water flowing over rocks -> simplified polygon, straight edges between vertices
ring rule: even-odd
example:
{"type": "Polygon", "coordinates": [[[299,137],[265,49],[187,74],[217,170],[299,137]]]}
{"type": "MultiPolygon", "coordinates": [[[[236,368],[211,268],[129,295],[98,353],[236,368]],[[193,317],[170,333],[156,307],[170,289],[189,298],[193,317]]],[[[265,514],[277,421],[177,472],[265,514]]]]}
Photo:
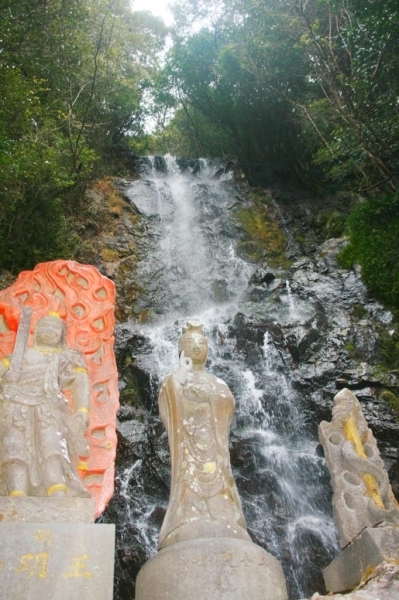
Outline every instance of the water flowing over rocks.
{"type": "Polygon", "coordinates": [[[237,256],[237,243],[251,244],[240,222],[239,209],[252,207],[246,186],[236,184],[233,175],[236,165],[168,157],[149,157],[138,160],[141,180],[119,182],[131,214],[138,216],[134,228],[113,240],[115,248],[134,238],[136,260],[134,268],[118,280],[125,308],[119,312],[131,318],[117,325],[117,349],[122,405],[119,415],[119,438],[117,492],[102,520],[118,523],[115,600],[133,598],[135,576],[146,559],[156,552],[157,538],[168,501],[170,461],[166,436],[158,417],[157,396],[161,379],[177,366],[177,341],[184,318],[195,314],[202,319],[210,344],[208,369],[228,383],[237,401],[230,443],[232,465],[251,537],[283,563],[292,600],[323,592],[322,570],[338,552],[337,534],[331,516],[331,488],[317,434],[318,422],[330,419],[333,395],[344,386],[356,392],[388,468],[396,469],[399,425],[395,411],[381,396],[383,391],[399,393],[398,373],[379,368],[380,331],[389,328],[391,314],[369,296],[357,270],[348,271],[337,267],[337,256],[346,240],[330,236],[333,227],[317,230],[311,199],[274,190],[262,191],[264,208],[285,233],[291,267],[271,267],[266,251],[260,263],[237,256]]]}

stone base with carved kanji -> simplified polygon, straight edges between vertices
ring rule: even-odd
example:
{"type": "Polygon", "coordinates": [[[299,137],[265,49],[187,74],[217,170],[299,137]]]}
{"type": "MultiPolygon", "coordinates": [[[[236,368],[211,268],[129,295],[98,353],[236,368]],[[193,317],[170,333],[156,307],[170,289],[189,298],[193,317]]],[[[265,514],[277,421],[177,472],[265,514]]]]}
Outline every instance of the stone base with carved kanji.
{"type": "Polygon", "coordinates": [[[287,593],[285,580],[280,563],[272,556],[260,547],[248,541],[225,538],[202,538],[173,544],[161,550],[145,564],[139,573],[136,583],[136,600],[264,600],[287,600],[287,593]]]}
{"type": "Polygon", "coordinates": [[[37,600],[45,597],[54,600],[86,599],[113,600],[114,547],[115,526],[80,523],[28,522],[2,522],[0,526],[0,598],[11,600],[37,600]]]}

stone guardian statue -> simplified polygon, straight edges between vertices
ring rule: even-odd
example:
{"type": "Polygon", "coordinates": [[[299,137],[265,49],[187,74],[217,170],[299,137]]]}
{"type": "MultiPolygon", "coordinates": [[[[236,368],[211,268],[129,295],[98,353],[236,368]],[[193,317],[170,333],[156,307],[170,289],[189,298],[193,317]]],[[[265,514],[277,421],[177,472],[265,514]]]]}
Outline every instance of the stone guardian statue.
{"type": "Polygon", "coordinates": [[[116,412],[118,408],[117,372],[113,350],[115,286],[94,267],[64,260],[38,264],[32,271],[23,271],[10,287],[0,291],[0,598],[91,598],[111,600],[113,592],[115,525],[95,523],[94,519],[102,513],[114,490],[114,463],[116,448],[116,412]]]}
{"type": "MultiPolygon", "coordinates": [[[[38,264],[33,271],[23,271],[12,285],[0,292],[0,514],[16,504],[21,512],[25,507],[60,505],[83,507],[92,521],[102,513],[114,490],[114,468],[117,442],[116,429],[116,414],[119,405],[118,376],[113,347],[115,289],[113,282],[102,275],[95,267],[65,260],[38,264]]],[[[82,508],[76,510],[83,516],[82,508]]]]}
{"type": "Polygon", "coordinates": [[[11,496],[71,496],[90,497],[77,476],[79,456],[88,456],[88,447],[84,435],[89,421],[89,381],[83,356],[79,351],[68,349],[65,342],[66,325],[57,313],[51,313],[36,322],[33,347],[26,348],[26,339],[21,339],[29,333],[28,309],[24,309],[15,345],[14,353],[0,361],[1,395],[2,407],[0,411],[0,462],[6,487],[6,493],[11,496]],[[73,413],[69,407],[67,399],[63,393],[67,389],[71,390],[73,413]]]}

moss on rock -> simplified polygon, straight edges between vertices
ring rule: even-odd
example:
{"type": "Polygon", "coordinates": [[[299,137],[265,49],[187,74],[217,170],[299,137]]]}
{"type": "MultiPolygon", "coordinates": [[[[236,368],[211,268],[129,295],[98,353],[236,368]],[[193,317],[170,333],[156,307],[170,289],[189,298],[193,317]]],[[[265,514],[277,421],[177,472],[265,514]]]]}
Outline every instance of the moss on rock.
{"type": "Polygon", "coordinates": [[[237,253],[244,258],[257,262],[266,258],[270,267],[275,268],[288,268],[291,264],[286,256],[287,242],[283,231],[271,205],[270,200],[266,194],[267,193],[255,192],[249,194],[251,205],[238,209],[236,213],[238,222],[246,238],[237,245],[237,253]]]}

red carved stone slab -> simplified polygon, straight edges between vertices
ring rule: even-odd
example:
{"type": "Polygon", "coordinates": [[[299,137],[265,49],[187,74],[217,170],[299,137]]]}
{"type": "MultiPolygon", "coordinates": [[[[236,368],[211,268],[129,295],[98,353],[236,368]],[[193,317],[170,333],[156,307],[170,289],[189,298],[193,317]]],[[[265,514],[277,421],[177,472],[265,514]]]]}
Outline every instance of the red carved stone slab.
{"type": "Polygon", "coordinates": [[[112,281],[101,275],[95,267],[70,261],[59,260],[40,264],[32,271],[22,272],[14,284],[0,293],[0,359],[12,353],[23,306],[29,306],[33,308],[28,347],[33,345],[33,334],[36,322],[50,313],[57,312],[67,325],[67,347],[82,352],[85,358],[90,384],[89,426],[86,435],[89,446],[89,455],[80,459],[78,473],[84,486],[96,503],[95,516],[100,516],[114,492],[114,465],[116,450],[116,414],[119,406],[118,377],[113,349],[115,287],[112,281]]]}

